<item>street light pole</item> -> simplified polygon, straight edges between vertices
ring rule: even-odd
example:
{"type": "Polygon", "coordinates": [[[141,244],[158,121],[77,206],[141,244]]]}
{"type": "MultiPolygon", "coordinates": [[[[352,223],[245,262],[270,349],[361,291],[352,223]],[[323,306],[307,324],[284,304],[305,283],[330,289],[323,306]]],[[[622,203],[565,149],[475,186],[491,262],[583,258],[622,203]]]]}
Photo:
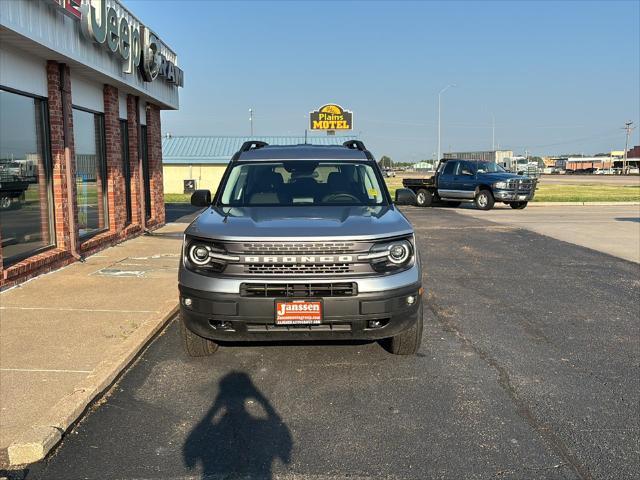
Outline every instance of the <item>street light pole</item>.
{"type": "Polygon", "coordinates": [[[495,151],[495,115],[492,114],[492,151],[495,151]]]}
{"type": "Polygon", "coordinates": [[[249,110],[250,129],[250,136],[253,137],[253,111],[251,107],[249,110]]]}
{"type": "Polygon", "coordinates": [[[437,154],[437,161],[440,161],[441,157],[441,95],[447,90],[452,87],[457,86],[454,84],[449,84],[441,90],[438,94],[438,131],[437,154]]]}

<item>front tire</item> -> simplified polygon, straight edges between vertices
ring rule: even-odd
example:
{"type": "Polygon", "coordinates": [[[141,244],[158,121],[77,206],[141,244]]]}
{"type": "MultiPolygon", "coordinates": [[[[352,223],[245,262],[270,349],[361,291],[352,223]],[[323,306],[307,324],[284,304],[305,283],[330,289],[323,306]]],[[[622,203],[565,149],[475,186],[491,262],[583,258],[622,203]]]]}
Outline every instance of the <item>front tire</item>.
{"type": "Polygon", "coordinates": [[[433,202],[433,193],[428,190],[424,189],[419,189],[416,193],[416,202],[419,207],[430,207],[433,202]]]}
{"type": "Polygon", "coordinates": [[[476,208],[480,210],[487,211],[492,209],[494,205],[495,201],[493,196],[491,192],[487,189],[483,189],[476,194],[475,201],[476,208]]]}
{"type": "Polygon", "coordinates": [[[416,323],[409,329],[389,339],[389,348],[390,352],[396,355],[413,355],[417,353],[421,345],[423,330],[423,310],[422,299],[420,299],[420,304],[417,315],[418,317],[416,323]]]}
{"type": "Polygon", "coordinates": [[[528,203],[527,201],[522,201],[520,202],[514,202],[510,203],[510,207],[513,209],[523,209],[527,207],[528,203]]]}
{"type": "Polygon", "coordinates": [[[180,330],[184,351],[191,357],[199,357],[208,356],[214,353],[218,350],[219,346],[216,342],[199,336],[194,333],[187,328],[184,320],[180,314],[179,324],[180,322],[180,330]]]}

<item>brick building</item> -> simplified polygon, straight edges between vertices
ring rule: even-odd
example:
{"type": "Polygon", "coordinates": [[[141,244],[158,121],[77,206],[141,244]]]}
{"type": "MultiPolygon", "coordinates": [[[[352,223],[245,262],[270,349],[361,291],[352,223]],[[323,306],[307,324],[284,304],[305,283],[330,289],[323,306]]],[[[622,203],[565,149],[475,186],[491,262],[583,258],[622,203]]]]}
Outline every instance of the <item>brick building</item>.
{"type": "Polygon", "coordinates": [[[115,0],[16,0],[2,3],[0,14],[0,288],[9,287],[41,273],[60,267],[164,223],[160,110],[178,108],[178,88],[183,84],[183,73],[177,66],[177,56],[157,35],[115,0]]]}

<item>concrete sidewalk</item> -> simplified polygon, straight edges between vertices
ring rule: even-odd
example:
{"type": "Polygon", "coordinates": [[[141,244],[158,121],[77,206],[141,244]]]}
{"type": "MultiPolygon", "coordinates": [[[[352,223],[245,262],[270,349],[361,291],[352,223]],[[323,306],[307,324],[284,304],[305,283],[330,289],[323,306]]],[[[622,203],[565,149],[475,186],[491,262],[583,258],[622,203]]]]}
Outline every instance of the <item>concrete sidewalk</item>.
{"type": "Polygon", "coordinates": [[[185,224],[169,224],[148,236],[138,237],[87,258],[85,263],[77,263],[29,282],[0,294],[0,466],[30,463],[41,459],[60,439],[65,430],[79,417],[90,402],[108,386],[136,354],[173,315],[178,304],[177,273],[182,234],[185,224]]]}

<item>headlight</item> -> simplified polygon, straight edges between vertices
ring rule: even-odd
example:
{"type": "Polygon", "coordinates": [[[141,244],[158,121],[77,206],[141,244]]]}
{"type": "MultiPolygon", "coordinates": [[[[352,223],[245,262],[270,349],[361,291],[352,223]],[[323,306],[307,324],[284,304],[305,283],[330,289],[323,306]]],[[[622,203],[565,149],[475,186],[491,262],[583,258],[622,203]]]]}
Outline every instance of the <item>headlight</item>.
{"type": "Polygon", "coordinates": [[[197,243],[193,243],[189,248],[189,260],[196,265],[201,266],[208,264],[211,260],[210,253],[211,248],[205,245],[197,243]]]}
{"type": "Polygon", "coordinates": [[[508,183],[505,181],[501,181],[493,184],[493,187],[497,189],[507,189],[508,187],[508,183]]]}
{"type": "Polygon", "coordinates": [[[202,270],[215,273],[222,272],[229,262],[239,261],[239,257],[228,255],[224,247],[211,242],[194,239],[186,239],[185,250],[185,266],[193,270],[202,270]]]}
{"type": "Polygon", "coordinates": [[[404,264],[409,257],[411,253],[411,248],[407,241],[404,242],[391,244],[389,247],[389,252],[388,257],[391,262],[395,264],[404,264]]]}
{"type": "Polygon", "coordinates": [[[359,260],[369,260],[373,269],[378,272],[386,272],[399,270],[410,266],[414,257],[414,251],[412,243],[406,239],[400,239],[394,241],[376,244],[372,247],[369,253],[358,257],[359,260]]]}

